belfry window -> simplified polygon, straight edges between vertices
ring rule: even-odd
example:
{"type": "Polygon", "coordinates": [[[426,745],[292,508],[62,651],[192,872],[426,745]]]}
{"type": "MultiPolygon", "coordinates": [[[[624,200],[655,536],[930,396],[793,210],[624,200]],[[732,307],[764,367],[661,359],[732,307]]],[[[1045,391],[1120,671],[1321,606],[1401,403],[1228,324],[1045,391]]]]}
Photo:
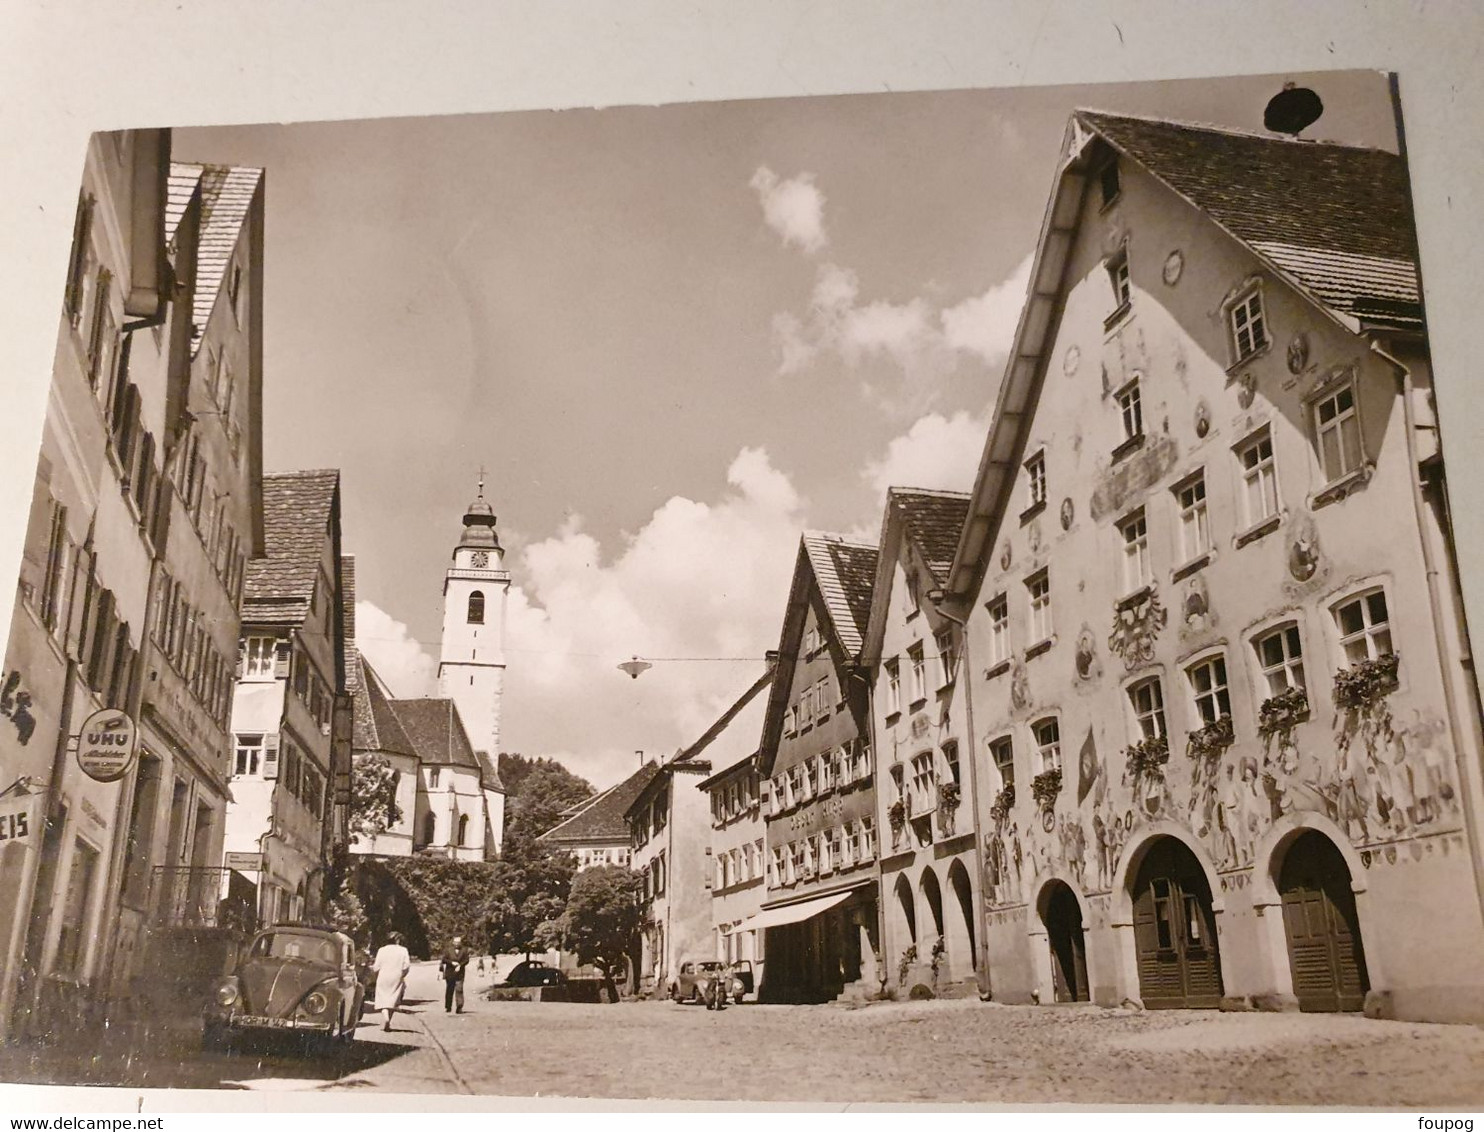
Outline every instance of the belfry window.
{"type": "Polygon", "coordinates": [[[471,624],[484,624],[485,597],[482,591],[475,590],[468,597],[467,622],[471,624]]]}

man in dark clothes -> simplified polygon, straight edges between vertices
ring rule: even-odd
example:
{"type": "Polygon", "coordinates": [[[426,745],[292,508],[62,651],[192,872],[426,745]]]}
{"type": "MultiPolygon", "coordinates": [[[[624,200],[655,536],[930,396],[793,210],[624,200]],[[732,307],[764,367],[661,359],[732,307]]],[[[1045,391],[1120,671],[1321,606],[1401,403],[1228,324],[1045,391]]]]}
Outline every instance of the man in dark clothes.
{"type": "Polygon", "coordinates": [[[440,973],[445,982],[445,1012],[456,1011],[462,1013],[464,1005],[464,983],[466,969],[471,957],[470,953],[463,945],[462,937],[455,936],[440,960],[440,973]]]}

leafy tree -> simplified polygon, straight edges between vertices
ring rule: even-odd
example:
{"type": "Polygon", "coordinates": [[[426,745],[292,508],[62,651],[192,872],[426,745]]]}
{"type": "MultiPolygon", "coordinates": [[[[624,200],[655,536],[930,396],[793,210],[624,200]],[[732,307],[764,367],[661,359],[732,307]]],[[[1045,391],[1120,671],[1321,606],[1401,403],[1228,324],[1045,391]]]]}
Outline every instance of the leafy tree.
{"type": "Polygon", "coordinates": [[[546,945],[536,941],[536,929],[545,921],[556,918],[564,910],[576,863],[570,854],[556,852],[517,835],[513,842],[507,837],[501,861],[495,866],[499,896],[488,905],[484,934],[491,953],[544,951],[546,945]]]}
{"type": "Polygon", "coordinates": [[[535,838],[559,823],[563,810],[592,796],[595,791],[588,781],[573,774],[556,761],[548,758],[529,759],[520,755],[502,754],[499,759],[499,775],[507,790],[505,825],[506,837],[515,834],[535,838]]]}
{"type": "Polygon", "coordinates": [[[538,938],[560,940],[559,945],[575,952],[579,963],[595,965],[601,971],[610,1002],[617,1002],[618,994],[615,978],[622,971],[640,925],[642,912],[643,878],[640,873],[615,865],[601,865],[582,870],[573,879],[565,910],[555,922],[539,927],[538,938]]]}
{"type": "Polygon", "coordinates": [[[347,888],[341,891],[336,897],[329,901],[326,910],[328,922],[335,928],[350,936],[360,948],[365,948],[369,942],[369,922],[362,903],[354,891],[347,888]]]}
{"type": "Polygon", "coordinates": [[[354,756],[351,779],[350,826],[353,837],[371,839],[398,823],[403,816],[395,798],[400,775],[386,759],[378,755],[366,753],[354,756]]]}

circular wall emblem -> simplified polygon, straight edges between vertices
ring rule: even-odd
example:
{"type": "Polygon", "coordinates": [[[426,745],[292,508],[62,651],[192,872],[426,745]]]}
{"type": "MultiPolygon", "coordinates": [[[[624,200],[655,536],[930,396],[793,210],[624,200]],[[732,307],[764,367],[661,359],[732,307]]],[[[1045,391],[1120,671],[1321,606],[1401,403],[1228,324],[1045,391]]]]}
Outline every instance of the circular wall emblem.
{"type": "Polygon", "coordinates": [[[125,776],[132,765],[135,752],[136,731],[134,721],[120,709],[108,708],[94,713],[86,720],[78,737],[76,755],[79,768],[92,779],[102,782],[113,782],[125,776]]]}
{"type": "Polygon", "coordinates": [[[1184,260],[1183,253],[1177,249],[1170,252],[1163,265],[1162,278],[1166,285],[1173,286],[1178,282],[1183,272],[1184,260]]]}
{"type": "Polygon", "coordinates": [[[1309,356],[1309,341],[1307,336],[1302,330],[1294,334],[1287,347],[1287,365],[1290,373],[1297,375],[1304,369],[1307,364],[1309,356]]]}
{"type": "Polygon", "coordinates": [[[1255,379],[1251,373],[1243,375],[1239,381],[1238,394],[1238,402],[1240,407],[1245,410],[1251,406],[1255,397],[1255,379]]]}
{"type": "Polygon", "coordinates": [[[1060,508],[1060,523],[1063,530],[1068,530],[1073,522],[1074,516],[1074,504],[1069,496],[1062,501],[1060,508]]]}
{"type": "Polygon", "coordinates": [[[1063,368],[1064,374],[1069,377],[1074,375],[1080,365],[1080,348],[1075,344],[1071,344],[1064,353],[1063,368]]]}
{"type": "Polygon", "coordinates": [[[1195,414],[1195,430],[1199,438],[1204,438],[1210,430],[1210,410],[1203,400],[1197,403],[1195,414]]]}
{"type": "Polygon", "coordinates": [[[1003,546],[1000,557],[1000,566],[1002,571],[1009,571],[1012,561],[1011,544],[1007,541],[1003,546]]]}

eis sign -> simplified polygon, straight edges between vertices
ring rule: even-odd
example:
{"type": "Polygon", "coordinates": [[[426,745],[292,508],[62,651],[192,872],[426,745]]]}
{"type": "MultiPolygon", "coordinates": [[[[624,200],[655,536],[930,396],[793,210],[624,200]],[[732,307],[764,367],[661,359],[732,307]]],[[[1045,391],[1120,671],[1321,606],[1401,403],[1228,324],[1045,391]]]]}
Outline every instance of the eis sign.
{"type": "Polygon", "coordinates": [[[79,766],[85,774],[97,781],[112,782],[124,777],[132,766],[135,750],[135,726],[133,720],[120,709],[108,708],[94,713],[85,722],[78,738],[76,755],[79,766]]]}

